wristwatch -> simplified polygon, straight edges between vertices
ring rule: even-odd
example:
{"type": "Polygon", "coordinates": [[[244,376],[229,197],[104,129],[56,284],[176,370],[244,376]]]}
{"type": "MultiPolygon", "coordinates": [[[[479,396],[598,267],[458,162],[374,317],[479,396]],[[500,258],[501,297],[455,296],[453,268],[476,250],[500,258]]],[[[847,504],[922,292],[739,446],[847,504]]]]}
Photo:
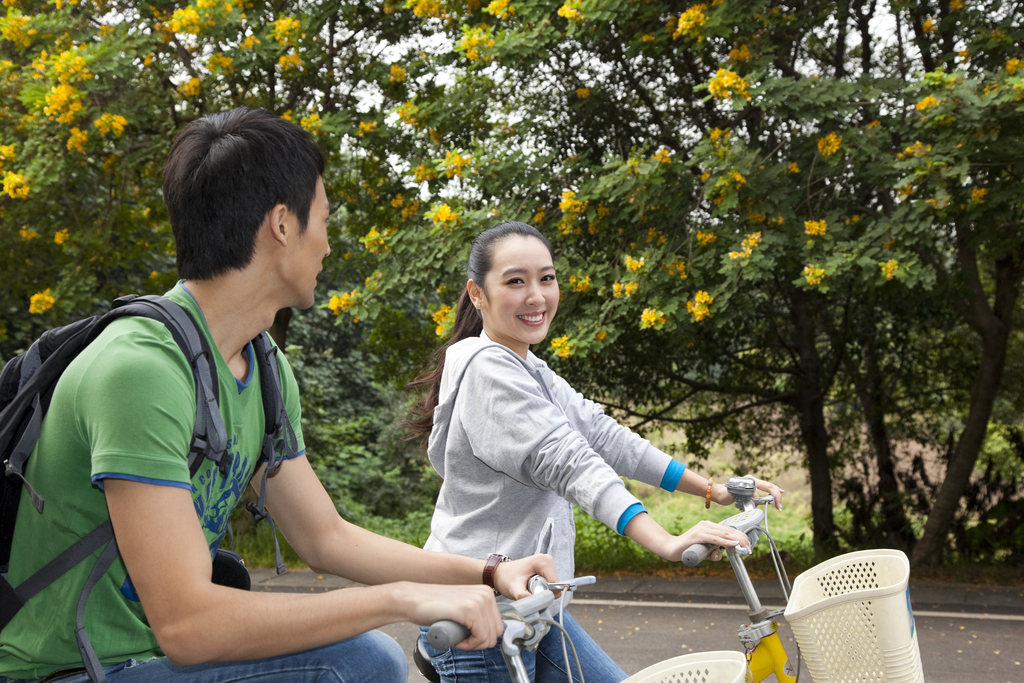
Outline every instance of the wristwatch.
{"type": "Polygon", "coordinates": [[[512,558],[500,553],[491,553],[488,557],[485,563],[483,571],[482,580],[483,584],[491,588],[497,595],[498,591],[494,583],[494,577],[497,566],[501,563],[511,561],[512,558]]]}

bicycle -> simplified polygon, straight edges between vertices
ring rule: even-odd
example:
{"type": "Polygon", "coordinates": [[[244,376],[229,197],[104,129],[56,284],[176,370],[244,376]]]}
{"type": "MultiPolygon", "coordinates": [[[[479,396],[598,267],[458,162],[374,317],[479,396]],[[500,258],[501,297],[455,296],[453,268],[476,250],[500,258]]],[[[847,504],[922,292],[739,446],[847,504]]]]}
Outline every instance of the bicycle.
{"type": "MultiPolygon", "coordinates": [[[[664,683],[694,680],[759,683],[774,674],[779,683],[799,683],[803,654],[800,643],[810,643],[807,666],[815,680],[869,680],[924,683],[907,586],[910,566],[903,552],[886,550],[853,552],[810,568],[791,585],[779,552],[769,532],[765,510],[758,508],[775,503],[772,495],[757,498],[754,479],[734,476],[725,484],[739,513],[719,523],[744,532],[750,540],[750,550],[738,546],[724,549],[748,607],[749,622],[740,626],[737,632],[743,652],[727,651],[697,653],[665,660],[629,677],[624,683],[664,683]],[[770,611],[762,605],[742,560],[765,536],[788,608],[770,611]],[[785,616],[797,637],[797,666],[794,670],[778,635],[778,616],[785,616]],[[897,617],[901,604],[909,617],[909,625],[897,617]],[[896,581],[890,568],[899,564],[896,581]]],[[[595,582],[594,577],[584,577],[560,584],[549,584],[535,576],[530,585],[532,596],[499,606],[506,628],[502,644],[503,657],[514,683],[529,683],[519,652],[534,649],[554,623],[548,610],[555,600],[552,590],[569,590],[595,582]]],[[[436,649],[445,649],[469,636],[465,628],[451,621],[428,630],[428,640],[436,649]]],[[[686,566],[695,567],[719,547],[699,544],[685,550],[681,559],[686,566]]]]}
{"type": "MultiPolygon", "coordinates": [[[[571,591],[580,586],[595,583],[595,576],[580,577],[564,583],[551,584],[537,575],[529,583],[530,596],[514,602],[498,604],[505,628],[500,650],[514,683],[529,683],[520,652],[534,650],[552,626],[560,626],[552,617],[549,610],[555,599],[553,591],[571,591]]],[[[750,609],[751,622],[740,629],[740,641],[744,645],[746,661],[756,683],[774,672],[780,683],[793,683],[797,682],[777,634],[778,625],[776,619],[783,610],[770,612],[762,607],[743,564],[742,555],[751,552],[742,548],[727,548],[727,553],[750,609]]],[[[763,535],[769,538],[775,558],[779,552],[762,524],[766,514],[756,506],[771,504],[775,500],[770,496],[755,499],[756,487],[753,478],[733,477],[726,486],[735,499],[735,505],[742,512],[721,522],[747,534],[753,548],[763,535]]],[[[444,650],[469,637],[469,632],[463,626],[451,621],[441,621],[428,628],[427,640],[435,649],[444,650]]],[[[712,545],[694,545],[683,553],[683,563],[693,568],[718,548],[712,545]]],[[[429,679],[429,661],[424,652],[417,650],[414,654],[418,667],[429,679]]],[[[563,632],[563,651],[567,643],[573,654],[577,671],[582,679],[582,672],[570,638],[563,632]]],[[[663,668],[673,663],[684,665],[694,658],[687,655],[654,666],[663,668]]],[[[645,670],[626,680],[629,683],[649,670],[645,670]]],[[[788,597],[789,591],[784,583],[784,592],[788,597]]],[[[786,574],[782,568],[779,580],[786,574]]],[[[719,657],[727,653],[714,653],[719,657]]]]}

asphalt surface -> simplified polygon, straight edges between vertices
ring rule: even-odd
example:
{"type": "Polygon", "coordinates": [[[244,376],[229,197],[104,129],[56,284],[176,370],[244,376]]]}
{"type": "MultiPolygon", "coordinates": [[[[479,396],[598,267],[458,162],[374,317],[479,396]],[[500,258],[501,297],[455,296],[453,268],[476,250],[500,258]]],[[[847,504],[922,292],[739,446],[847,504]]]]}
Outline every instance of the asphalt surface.
{"type": "MultiPolygon", "coordinates": [[[[700,578],[599,577],[596,583],[577,591],[569,611],[603,649],[630,675],[667,658],[689,653],[716,650],[742,651],[735,631],[747,620],[746,605],[734,579],[700,578]]],[[[980,683],[1020,683],[1024,677],[1024,588],[959,584],[911,583],[910,594],[926,683],[958,683],[969,680],[980,683]]],[[[271,570],[252,570],[253,590],[280,592],[322,592],[358,585],[342,579],[301,569],[278,576],[271,570]]],[[[410,683],[425,681],[412,664],[411,649],[419,630],[411,624],[395,624],[382,629],[401,644],[410,661],[410,683]]],[[[785,601],[778,580],[754,580],[754,585],[764,606],[781,609],[785,601]]],[[[778,631],[792,663],[796,667],[796,647],[789,625],[781,618],[778,631]]],[[[804,665],[800,681],[813,681],[804,665]]]]}

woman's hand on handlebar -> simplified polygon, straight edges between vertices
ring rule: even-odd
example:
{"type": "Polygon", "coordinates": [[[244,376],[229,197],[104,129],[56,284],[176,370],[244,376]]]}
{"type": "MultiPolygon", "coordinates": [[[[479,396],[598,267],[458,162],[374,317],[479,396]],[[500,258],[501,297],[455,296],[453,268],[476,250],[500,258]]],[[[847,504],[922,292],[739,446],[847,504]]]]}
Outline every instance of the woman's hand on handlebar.
{"type": "MultiPolygon", "coordinates": [[[[672,554],[668,559],[679,562],[683,552],[693,544],[711,544],[716,546],[731,547],[740,546],[750,550],[750,541],[746,534],[735,529],[705,520],[702,520],[680,536],[675,537],[676,543],[672,554]]],[[[718,561],[723,557],[721,551],[716,549],[707,557],[713,561],[718,561]]]]}
{"type": "Polygon", "coordinates": [[[527,581],[534,575],[540,575],[550,582],[558,581],[552,557],[546,554],[537,554],[522,559],[509,562],[503,562],[497,566],[494,577],[495,586],[503,596],[515,600],[526,597],[531,594],[527,588],[527,581]]]}
{"type": "MultiPolygon", "coordinates": [[[[773,496],[775,506],[780,512],[782,509],[782,498],[785,490],[775,484],[759,479],[752,477],[755,482],[756,488],[760,491],[773,496]]],[[[728,491],[724,483],[714,483],[712,487],[712,499],[718,504],[724,506],[732,505],[735,499],[728,491]]]]}

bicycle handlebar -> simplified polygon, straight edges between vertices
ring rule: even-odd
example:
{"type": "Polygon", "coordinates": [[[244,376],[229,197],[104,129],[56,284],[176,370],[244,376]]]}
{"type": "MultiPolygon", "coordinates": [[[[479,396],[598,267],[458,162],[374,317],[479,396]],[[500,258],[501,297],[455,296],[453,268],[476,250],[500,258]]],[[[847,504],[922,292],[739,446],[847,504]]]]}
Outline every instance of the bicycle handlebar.
{"type": "MultiPolygon", "coordinates": [[[[445,650],[457,644],[470,637],[471,633],[465,626],[450,620],[442,620],[431,625],[427,632],[427,641],[434,649],[445,650]]],[[[505,610],[512,610],[523,617],[530,616],[542,611],[552,604],[554,597],[552,591],[545,588],[534,594],[508,604],[505,610]]],[[[509,619],[503,619],[507,626],[509,619]]]]}

